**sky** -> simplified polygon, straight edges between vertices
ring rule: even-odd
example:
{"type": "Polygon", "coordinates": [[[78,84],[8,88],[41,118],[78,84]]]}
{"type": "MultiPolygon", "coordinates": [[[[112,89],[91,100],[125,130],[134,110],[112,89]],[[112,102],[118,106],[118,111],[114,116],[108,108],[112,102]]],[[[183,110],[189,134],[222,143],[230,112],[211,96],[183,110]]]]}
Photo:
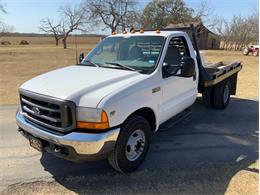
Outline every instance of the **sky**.
{"type": "MultiPolygon", "coordinates": [[[[59,20],[59,8],[64,5],[71,5],[71,6],[80,4],[83,0],[0,0],[4,4],[7,14],[0,13],[0,20],[1,20],[10,25],[14,26],[16,32],[27,33],[39,33],[39,24],[40,20],[47,17],[52,18],[57,21],[59,20]]],[[[259,8],[259,4],[258,0],[206,0],[208,6],[211,9],[212,15],[216,15],[222,17],[227,20],[230,21],[235,13],[237,15],[247,16],[259,8]]],[[[199,0],[185,0],[187,6],[196,9],[200,5],[201,1],[199,0]]],[[[140,9],[144,8],[151,0],[138,0],[138,4],[140,9]]],[[[95,32],[103,34],[107,33],[100,30],[95,32]]]]}

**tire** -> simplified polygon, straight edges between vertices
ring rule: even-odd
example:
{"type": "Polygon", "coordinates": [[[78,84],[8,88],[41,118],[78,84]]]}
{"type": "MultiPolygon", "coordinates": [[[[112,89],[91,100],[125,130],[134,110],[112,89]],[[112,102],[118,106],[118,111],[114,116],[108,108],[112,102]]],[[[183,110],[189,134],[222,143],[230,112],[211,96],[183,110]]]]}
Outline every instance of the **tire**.
{"type": "Polygon", "coordinates": [[[257,50],[253,52],[253,56],[256,57],[259,55],[259,51],[257,50]]]}
{"type": "Polygon", "coordinates": [[[244,48],[243,51],[243,55],[248,55],[249,53],[249,48],[244,48]]]}
{"type": "Polygon", "coordinates": [[[214,91],[214,95],[213,100],[214,104],[214,108],[219,109],[224,109],[228,106],[230,98],[231,85],[230,84],[229,80],[225,80],[215,86],[214,91]]]}
{"type": "Polygon", "coordinates": [[[213,97],[213,88],[211,87],[207,88],[205,88],[202,94],[203,101],[204,105],[208,108],[212,108],[214,106],[213,97]]]}
{"type": "Polygon", "coordinates": [[[108,156],[108,160],[111,166],[116,170],[123,173],[132,172],[137,169],[144,159],[148,151],[150,142],[151,133],[151,129],[149,124],[146,119],[142,117],[137,115],[133,115],[122,125],[121,130],[114,149],[110,155],[108,156]],[[140,153],[136,152],[136,151],[132,149],[137,147],[139,148],[140,153]],[[129,142],[129,140],[132,141],[133,142],[129,142]]]}

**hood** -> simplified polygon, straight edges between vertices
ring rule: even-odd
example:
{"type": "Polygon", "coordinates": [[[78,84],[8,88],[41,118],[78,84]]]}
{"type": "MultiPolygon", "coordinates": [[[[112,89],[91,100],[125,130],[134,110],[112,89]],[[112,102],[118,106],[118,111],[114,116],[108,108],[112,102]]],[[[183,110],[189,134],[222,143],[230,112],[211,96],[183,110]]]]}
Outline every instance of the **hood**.
{"type": "Polygon", "coordinates": [[[106,68],[73,65],[71,66],[59,69],[43,74],[32,79],[24,83],[20,88],[43,95],[74,101],[76,105],[88,107],[96,107],[103,97],[116,90],[123,87],[126,87],[132,83],[145,77],[146,76],[136,72],[125,70],[106,68]]]}

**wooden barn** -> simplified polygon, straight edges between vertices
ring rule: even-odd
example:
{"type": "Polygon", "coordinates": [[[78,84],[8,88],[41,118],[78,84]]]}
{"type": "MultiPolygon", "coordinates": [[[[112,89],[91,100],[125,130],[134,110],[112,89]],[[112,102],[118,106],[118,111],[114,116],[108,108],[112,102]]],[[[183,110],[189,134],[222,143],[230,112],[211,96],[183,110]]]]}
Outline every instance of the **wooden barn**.
{"type": "MultiPolygon", "coordinates": [[[[201,49],[220,49],[220,44],[221,40],[219,36],[216,34],[212,32],[206,27],[201,23],[193,23],[194,26],[197,32],[197,42],[200,50],[201,49]]],[[[181,23],[177,24],[170,24],[165,28],[170,28],[185,27],[189,27],[190,23],[185,24],[181,23]]]]}

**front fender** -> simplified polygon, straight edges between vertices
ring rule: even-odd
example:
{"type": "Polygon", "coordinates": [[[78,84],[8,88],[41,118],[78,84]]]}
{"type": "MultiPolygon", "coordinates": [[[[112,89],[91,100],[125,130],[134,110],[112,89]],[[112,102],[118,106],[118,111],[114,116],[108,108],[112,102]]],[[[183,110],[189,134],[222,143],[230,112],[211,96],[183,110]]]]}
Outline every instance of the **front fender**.
{"type": "Polygon", "coordinates": [[[144,108],[150,108],[154,112],[156,123],[156,131],[158,128],[160,123],[159,119],[158,112],[159,105],[161,101],[162,94],[161,90],[155,93],[153,91],[154,88],[158,87],[158,82],[154,81],[156,80],[151,78],[135,84],[119,92],[112,94],[109,96],[104,98],[97,107],[104,109],[108,115],[110,127],[121,125],[129,116],[137,110],[144,108]]]}

